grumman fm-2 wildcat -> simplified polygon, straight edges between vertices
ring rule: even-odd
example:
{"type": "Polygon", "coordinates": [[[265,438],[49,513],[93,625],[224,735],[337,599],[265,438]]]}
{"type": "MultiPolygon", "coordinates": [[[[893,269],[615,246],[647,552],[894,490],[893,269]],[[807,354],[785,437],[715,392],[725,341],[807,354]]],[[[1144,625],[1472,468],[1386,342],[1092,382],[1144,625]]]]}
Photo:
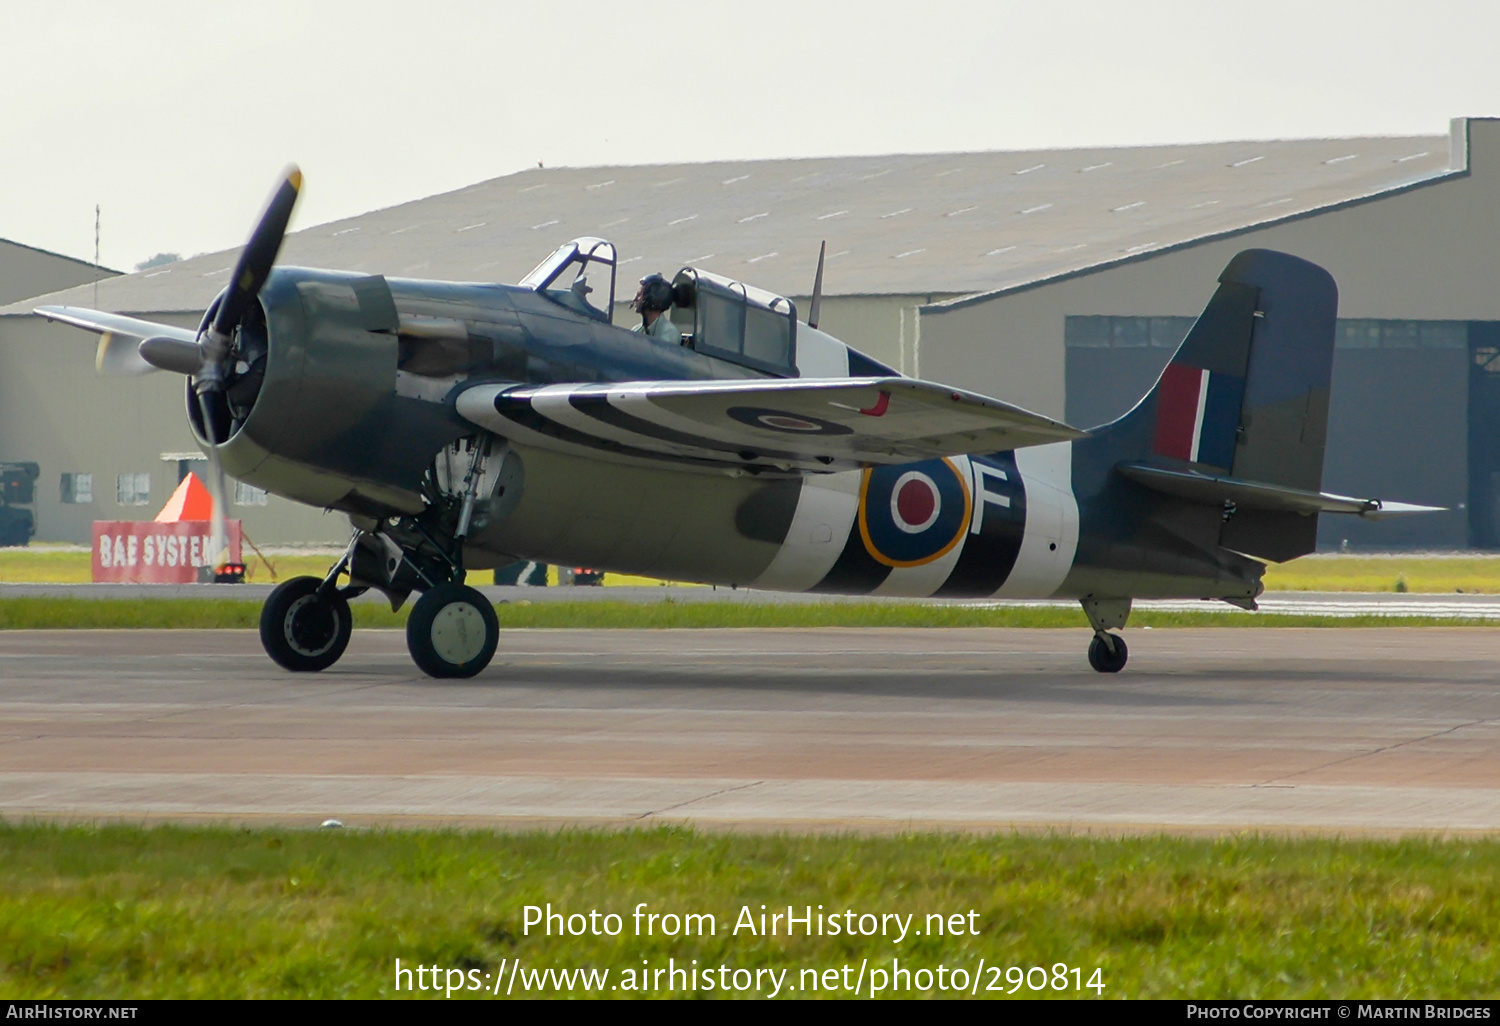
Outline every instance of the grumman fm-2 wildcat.
{"type": "Polygon", "coordinates": [[[41,315],[100,333],[100,366],[164,368],[187,376],[187,414],[222,497],[222,473],[296,501],[348,513],[355,534],[327,577],[285,581],[265,601],[260,634],[268,655],[290,671],[322,670],[339,660],[351,637],[350,597],[374,587],[396,607],[419,591],[406,631],[412,659],[433,677],[469,677],[488,665],[499,641],[495,608],[465,581],[467,572],[520,559],[748,588],[879,596],[1078,598],[1094,630],[1088,660],[1101,673],[1121,670],[1128,655],[1120,635],[1135,597],[1212,598],[1253,609],[1265,564],[1312,552],[1321,512],[1373,517],[1428,509],[1320,492],[1338,290],[1325,270],[1293,256],[1257,249],[1240,253],[1154,388],[1120,420],[1085,432],[987,396],[903,376],[816,328],[822,269],[805,324],[789,300],[691,266],[675,274],[670,313],[680,344],[614,326],[615,247],[587,237],[561,247],[517,285],[434,282],[273,265],[302,179],[293,168],[275,193],[235,269],[196,332],[96,311],[44,306],[41,315]]]}

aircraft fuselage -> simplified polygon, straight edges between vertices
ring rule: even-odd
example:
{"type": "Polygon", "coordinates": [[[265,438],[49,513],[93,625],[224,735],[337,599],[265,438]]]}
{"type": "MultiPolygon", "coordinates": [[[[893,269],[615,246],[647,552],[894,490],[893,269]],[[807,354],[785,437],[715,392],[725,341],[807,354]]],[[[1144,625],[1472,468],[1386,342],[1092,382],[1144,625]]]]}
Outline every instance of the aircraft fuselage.
{"type": "MultiPolygon", "coordinates": [[[[1111,540],[1107,510],[1090,510],[1098,495],[1076,489],[1075,462],[1088,471],[1087,441],[811,475],[690,468],[633,454],[628,447],[569,446],[566,415],[509,432],[509,474],[518,480],[500,515],[484,521],[464,544],[465,564],[474,569],[525,559],[687,581],[779,590],[878,595],[1036,598],[1109,594],[1250,598],[1259,592],[1260,563],[1217,549],[1205,524],[1205,546],[1187,544],[1179,532],[1111,540]],[[1103,543],[1079,543],[1081,525],[1091,525],[1103,543]],[[528,444],[527,433],[550,431],[548,448],[528,444]]],[[[281,267],[261,292],[269,342],[264,378],[248,415],[220,452],[228,472],[291,499],[346,512],[367,522],[422,513],[424,479],[437,452],[476,429],[454,409],[454,396],[483,382],[526,384],[765,377],[762,372],[626,330],[566,306],[565,299],[510,286],[427,282],[281,267]]],[[[871,362],[827,334],[798,325],[796,367],[804,377],[842,377],[871,362]]]]}

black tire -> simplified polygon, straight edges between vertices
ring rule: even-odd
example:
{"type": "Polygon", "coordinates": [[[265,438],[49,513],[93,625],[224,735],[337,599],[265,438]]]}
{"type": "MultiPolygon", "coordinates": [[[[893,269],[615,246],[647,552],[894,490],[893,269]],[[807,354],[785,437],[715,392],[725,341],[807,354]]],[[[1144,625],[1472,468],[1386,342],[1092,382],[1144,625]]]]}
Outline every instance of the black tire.
{"type": "Polygon", "coordinates": [[[479,591],[463,585],[447,583],[427,591],[416,602],[407,620],[408,649],[416,665],[428,675],[437,678],[462,678],[475,676],[489,664],[497,648],[499,626],[494,607],[479,591]]]}
{"type": "Polygon", "coordinates": [[[1103,673],[1117,673],[1126,665],[1128,657],[1128,649],[1123,638],[1118,635],[1109,635],[1114,643],[1113,652],[1102,638],[1097,635],[1091,641],[1088,652],[1089,663],[1097,671],[1103,673]]]}
{"type": "Polygon", "coordinates": [[[351,636],[352,618],[347,600],[335,592],[319,596],[318,591],[321,582],[318,578],[307,576],[290,579],[275,588],[264,602],[260,622],[260,636],[265,652],[280,666],[294,672],[317,672],[333,665],[346,650],[351,636]]]}

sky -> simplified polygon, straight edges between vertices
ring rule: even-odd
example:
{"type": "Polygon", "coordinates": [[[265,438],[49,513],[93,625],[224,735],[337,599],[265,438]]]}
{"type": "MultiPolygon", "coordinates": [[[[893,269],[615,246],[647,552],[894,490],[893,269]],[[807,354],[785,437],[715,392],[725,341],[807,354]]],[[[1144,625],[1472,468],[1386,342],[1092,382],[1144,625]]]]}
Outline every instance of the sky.
{"type": "Polygon", "coordinates": [[[1443,134],[1451,117],[1500,115],[1500,68],[1483,43],[1500,35],[1500,5],[1490,0],[1265,0],[1234,4],[1213,0],[930,0],[631,1],[271,0],[232,4],[211,0],[13,0],[0,6],[0,237],[87,260],[94,259],[94,205],[101,206],[100,262],[126,271],[160,251],[189,255],[240,245],[283,166],[299,163],[307,180],[293,230],[388,206],[535,166],[663,163],[728,159],[1180,143],[1244,139],[1443,134]]]}

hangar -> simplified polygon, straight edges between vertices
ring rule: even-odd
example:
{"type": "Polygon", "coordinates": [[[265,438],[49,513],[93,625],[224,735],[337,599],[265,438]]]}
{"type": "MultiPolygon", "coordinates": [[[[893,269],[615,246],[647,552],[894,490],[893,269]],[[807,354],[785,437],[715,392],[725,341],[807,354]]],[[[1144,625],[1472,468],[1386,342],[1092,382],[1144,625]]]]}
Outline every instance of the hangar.
{"type": "MultiPolygon", "coordinates": [[[[829,243],[822,327],[908,374],[957,383],[1086,427],[1116,417],[1144,391],[1213,290],[1216,276],[1235,251],[1256,246],[1284,249],[1326,265],[1341,283],[1342,299],[1325,488],[1452,506],[1452,512],[1383,525],[1348,524],[1321,544],[1367,547],[1500,547],[1500,372],[1500,299],[1491,285],[1487,247],[1500,207],[1500,124],[1460,118],[1447,136],[1239,142],[1155,147],[829,158],[623,167],[539,168],[292,234],[280,262],[412,277],[514,282],[562,241],[584,234],[611,238],[621,253],[618,320],[640,274],[694,264],[806,302],[820,240],[829,243]]],[[[150,517],[192,462],[180,380],[168,374],[129,379],[95,377],[91,336],[32,316],[39,303],[91,306],[192,326],[229,275],[232,250],[0,306],[0,458],[40,462],[39,538],[83,541],[93,520],[150,517]]],[[[238,486],[231,511],[262,544],[343,540],[345,521],[238,486]]]]}
{"type": "Polygon", "coordinates": [[[118,275],[114,270],[5,239],[0,239],[0,304],[10,304],[32,296],[56,291],[118,275]]]}

